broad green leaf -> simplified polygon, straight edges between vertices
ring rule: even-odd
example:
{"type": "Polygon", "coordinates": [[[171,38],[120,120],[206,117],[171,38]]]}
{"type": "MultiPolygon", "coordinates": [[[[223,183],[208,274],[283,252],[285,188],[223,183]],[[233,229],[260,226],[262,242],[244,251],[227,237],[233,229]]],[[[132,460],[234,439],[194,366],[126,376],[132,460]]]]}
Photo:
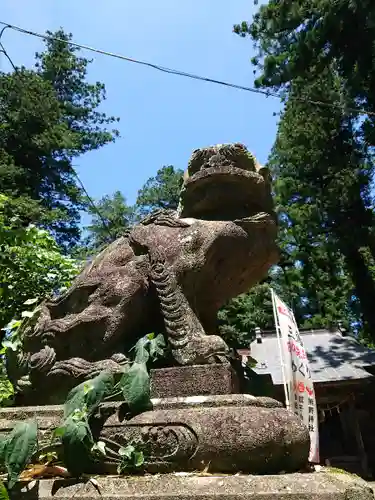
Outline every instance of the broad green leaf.
{"type": "Polygon", "coordinates": [[[23,318],[30,318],[32,317],[34,313],[31,311],[22,311],[21,316],[23,318]]]}
{"type": "Polygon", "coordinates": [[[21,473],[25,468],[36,449],[37,445],[37,423],[33,421],[18,422],[10,434],[5,447],[5,464],[8,474],[8,488],[11,489],[17,481],[21,473]]]}
{"type": "Polygon", "coordinates": [[[11,320],[5,327],[4,329],[7,330],[13,330],[19,328],[22,323],[22,320],[11,320]]]}
{"type": "Polygon", "coordinates": [[[255,368],[257,365],[258,363],[259,362],[250,356],[248,356],[247,361],[246,363],[249,368],[255,368]]]}
{"type": "Polygon", "coordinates": [[[4,464],[5,462],[5,456],[6,446],[8,441],[8,437],[3,435],[0,438],[0,464],[4,464]]]}
{"type": "Polygon", "coordinates": [[[87,469],[88,466],[91,462],[91,451],[95,443],[89,426],[86,420],[84,421],[75,421],[72,417],[68,417],[63,424],[65,430],[61,439],[63,447],[64,461],[66,467],[73,475],[78,476],[87,469]]]}
{"type": "Polygon", "coordinates": [[[129,444],[125,447],[120,447],[119,451],[119,455],[128,459],[131,460],[132,456],[135,451],[135,450],[134,446],[129,444]]]}
{"type": "Polygon", "coordinates": [[[146,334],[146,336],[138,340],[138,341],[135,346],[135,362],[138,363],[146,363],[149,359],[149,353],[148,348],[150,341],[146,334]]]}
{"type": "Polygon", "coordinates": [[[130,409],[133,413],[140,413],[149,409],[152,407],[150,396],[150,384],[149,375],[145,364],[141,363],[135,362],[127,372],[123,376],[121,380],[121,386],[125,400],[128,404],[130,409]]]}
{"type": "Polygon", "coordinates": [[[52,434],[53,434],[54,437],[60,437],[60,438],[64,435],[65,431],[65,427],[63,425],[54,429],[52,434]]]}
{"type": "Polygon", "coordinates": [[[135,467],[140,467],[144,464],[145,460],[144,459],[144,455],[142,451],[134,451],[133,456],[133,463],[135,467]]]}
{"type": "Polygon", "coordinates": [[[39,298],[37,297],[35,298],[31,298],[27,300],[22,304],[27,305],[32,305],[36,303],[37,301],[38,303],[39,298]]]}
{"type": "Polygon", "coordinates": [[[165,355],[166,343],[163,335],[161,334],[160,334],[155,338],[150,339],[150,343],[149,348],[150,356],[152,361],[156,361],[156,360],[164,357],[165,355]]]}
{"type": "Polygon", "coordinates": [[[91,450],[92,453],[98,453],[101,455],[106,456],[106,444],[102,441],[97,441],[99,442],[95,443],[91,450]]]}
{"type": "Polygon", "coordinates": [[[64,406],[64,417],[66,418],[73,414],[77,410],[82,411],[86,406],[88,415],[92,415],[104,398],[112,392],[114,385],[114,378],[112,374],[107,372],[103,372],[96,377],[82,383],[70,391],[64,406]]]}
{"type": "Polygon", "coordinates": [[[0,483],[0,500],[9,500],[9,495],[7,490],[3,482],[1,480],[0,483]]]}
{"type": "Polygon", "coordinates": [[[20,339],[14,339],[13,341],[11,340],[4,340],[2,344],[5,349],[10,349],[15,352],[16,352],[21,345],[21,343],[20,339]]]}

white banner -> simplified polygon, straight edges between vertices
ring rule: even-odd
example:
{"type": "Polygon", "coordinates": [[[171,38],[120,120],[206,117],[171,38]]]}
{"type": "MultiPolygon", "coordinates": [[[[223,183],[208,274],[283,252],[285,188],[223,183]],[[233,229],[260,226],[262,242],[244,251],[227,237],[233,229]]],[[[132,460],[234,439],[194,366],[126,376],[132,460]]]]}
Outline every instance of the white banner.
{"type": "Polygon", "coordinates": [[[315,394],[312,378],[306,353],[292,310],[286,306],[272,290],[272,297],[277,333],[279,341],[280,353],[284,382],[286,401],[286,406],[301,418],[309,430],[311,443],[309,458],[309,463],[319,463],[319,439],[318,416],[315,394]]]}

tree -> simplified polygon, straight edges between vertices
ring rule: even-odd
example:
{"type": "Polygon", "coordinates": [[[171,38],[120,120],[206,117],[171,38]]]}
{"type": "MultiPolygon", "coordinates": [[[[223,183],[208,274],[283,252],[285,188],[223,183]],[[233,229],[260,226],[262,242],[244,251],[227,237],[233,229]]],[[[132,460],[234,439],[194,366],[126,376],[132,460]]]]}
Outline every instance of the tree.
{"type": "Polygon", "coordinates": [[[70,36],[60,30],[53,34],[48,31],[47,36],[57,37],[61,40],[48,39],[46,51],[37,55],[37,64],[34,70],[19,69],[10,74],[0,74],[0,183],[2,192],[12,198],[15,205],[19,204],[18,212],[24,226],[34,221],[53,232],[59,244],[67,246],[74,244],[80,236],[79,222],[81,210],[86,206],[82,191],[78,185],[72,161],[85,152],[97,149],[114,140],[118,134],[115,130],[108,131],[105,126],[115,121],[115,117],[108,117],[97,110],[105,95],[104,85],[100,83],[92,85],[86,82],[87,67],[90,61],[76,55],[77,49],[69,45],[70,36]]]}
{"type": "MultiPolygon", "coordinates": [[[[276,190],[283,203],[285,220],[290,228],[302,227],[309,239],[303,243],[297,262],[305,273],[304,283],[314,282],[313,274],[318,272],[328,280],[315,299],[306,301],[319,307],[311,318],[322,318],[321,313],[336,316],[340,309],[350,323],[357,323],[360,318],[371,333],[375,332],[375,316],[371,305],[375,301],[374,268],[375,257],[373,204],[371,194],[371,184],[374,168],[372,154],[375,143],[374,122],[371,114],[360,118],[354,109],[364,106],[370,113],[374,107],[375,62],[373,41],[375,37],[375,7],[368,2],[309,0],[282,2],[270,0],[268,4],[261,6],[252,23],[243,23],[234,27],[234,31],[243,36],[250,35],[258,52],[253,62],[258,72],[257,85],[281,92],[286,104],[279,126],[278,135],[270,160],[276,179],[276,190]],[[321,249],[327,258],[322,259],[320,252],[316,254],[317,249],[321,249]],[[355,32],[355,43],[348,44],[355,32]]],[[[304,238],[300,230],[296,241],[300,248],[304,238]]]]}
{"type": "Polygon", "coordinates": [[[68,286],[79,269],[79,264],[73,259],[62,254],[53,237],[45,230],[39,229],[33,225],[26,227],[20,227],[17,213],[13,213],[11,220],[7,215],[9,199],[5,195],[0,195],[0,280],[1,284],[0,293],[0,329],[4,328],[11,319],[18,317],[25,308],[25,301],[32,299],[38,301],[68,286]]]}
{"type": "Polygon", "coordinates": [[[305,271],[305,282],[316,295],[315,303],[320,303],[320,310],[316,312],[338,316],[334,311],[341,302],[341,312],[345,297],[349,307],[353,291],[349,288],[352,281],[365,323],[375,333],[375,316],[371,305],[375,299],[375,282],[362,254],[365,249],[372,253],[372,237],[373,217],[370,198],[371,158],[364,143],[356,138],[354,118],[341,109],[319,108],[301,99],[301,92],[313,100],[327,100],[332,102],[340,96],[342,101],[345,97],[338,77],[334,70],[327,70],[309,81],[297,80],[291,85],[284,112],[280,120],[277,137],[270,159],[270,164],[276,177],[276,192],[284,207],[289,226],[296,234],[300,249],[296,257],[305,271]],[[317,273],[326,278],[317,283],[316,278],[317,273]],[[350,274],[351,279],[345,277],[346,272],[350,274]],[[323,248],[325,258],[320,254],[323,248]],[[336,266],[339,262],[344,268],[336,266]]]}
{"type": "Polygon", "coordinates": [[[237,348],[241,347],[248,348],[255,334],[255,328],[259,327],[263,330],[269,330],[274,328],[273,308],[272,307],[270,286],[267,282],[256,286],[252,290],[233,299],[224,307],[218,312],[219,328],[220,334],[230,347],[237,348]]]}
{"type": "MultiPolygon", "coordinates": [[[[334,64],[354,107],[363,107],[371,113],[375,113],[375,4],[370,0],[339,0],[335,1],[323,0],[294,0],[288,1],[270,0],[266,5],[262,5],[250,23],[246,22],[234,26],[234,31],[243,36],[249,35],[253,40],[258,51],[253,61],[260,71],[259,76],[255,82],[257,86],[271,87],[275,90],[283,89],[288,90],[292,82],[301,77],[307,80],[313,67],[317,75],[334,64]]],[[[375,146],[375,116],[368,114],[359,126],[362,134],[371,145],[375,146]]]]}
{"type": "Polygon", "coordinates": [[[117,190],[112,197],[107,195],[103,197],[95,204],[95,208],[90,206],[89,211],[92,217],[91,224],[86,228],[89,233],[84,243],[92,250],[97,251],[104,246],[110,243],[119,237],[124,234],[125,230],[135,223],[135,212],[134,207],[127,205],[125,197],[117,190]]]}
{"type": "Polygon", "coordinates": [[[148,179],[144,186],[139,190],[136,205],[141,215],[144,216],[158,208],[167,209],[177,209],[179,201],[180,190],[183,182],[183,171],[170,165],[169,166],[165,166],[158,170],[157,175],[148,179]]]}

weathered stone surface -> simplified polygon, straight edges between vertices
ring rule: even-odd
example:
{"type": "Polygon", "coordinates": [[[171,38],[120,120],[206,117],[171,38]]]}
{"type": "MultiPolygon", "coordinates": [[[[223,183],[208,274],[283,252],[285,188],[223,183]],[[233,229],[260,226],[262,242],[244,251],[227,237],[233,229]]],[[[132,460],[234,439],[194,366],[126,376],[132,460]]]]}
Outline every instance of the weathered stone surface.
{"type": "MultiPolygon", "coordinates": [[[[142,441],[146,448],[147,462],[146,471],[153,472],[203,470],[207,468],[213,472],[234,472],[241,471],[253,473],[276,473],[282,471],[294,472],[304,467],[307,463],[310,441],[307,429],[299,418],[276,403],[271,408],[269,399],[264,402],[265,406],[255,398],[249,399],[247,405],[243,400],[237,399],[235,404],[226,404],[222,401],[220,406],[204,406],[204,396],[185,398],[190,402],[184,407],[167,407],[143,413],[127,421],[125,425],[122,421],[121,412],[110,415],[100,435],[100,440],[114,442],[121,446],[132,440],[142,441]]],[[[226,402],[230,401],[230,397],[226,395],[226,402]]]]}
{"type": "Polygon", "coordinates": [[[230,364],[213,364],[211,365],[199,365],[183,367],[174,367],[155,370],[151,370],[151,394],[153,398],[182,397],[186,396],[207,395],[218,395],[235,393],[239,393],[239,383],[237,375],[230,364]]]}
{"type": "Polygon", "coordinates": [[[191,499],[214,500],[374,500],[373,491],[363,482],[350,477],[325,473],[306,473],[304,474],[286,474],[274,476],[252,476],[244,475],[232,476],[177,475],[173,474],[152,476],[118,478],[114,477],[103,477],[97,478],[97,487],[91,482],[81,483],[58,480],[43,480],[34,484],[28,492],[25,487],[23,493],[19,489],[14,492],[13,498],[19,500],[72,500],[94,500],[102,498],[106,500],[122,500],[126,499],[137,500],[187,500],[191,499]]]}
{"type": "Polygon", "coordinates": [[[151,332],[164,333],[168,340],[174,364],[187,365],[213,363],[225,360],[228,350],[224,341],[215,335],[217,310],[231,298],[247,290],[265,276],[269,268],[277,259],[275,216],[273,212],[269,180],[266,169],[261,168],[241,144],[216,146],[195,151],[190,162],[181,195],[181,203],[178,211],[159,211],[145,219],[125,236],[118,239],[97,256],[83,271],[65,294],[55,299],[46,301],[22,332],[25,354],[9,360],[9,374],[19,393],[18,404],[31,404],[61,403],[71,387],[103,370],[118,371],[126,361],[129,348],[142,336],[151,332]]]}
{"type": "MultiPolygon", "coordinates": [[[[213,472],[226,472],[275,473],[283,471],[296,471],[306,466],[309,448],[309,435],[306,428],[298,417],[284,409],[280,403],[269,398],[258,398],[248,395],[232,395],[202,396],[159,399],[153,399],[154,410],[139,415],[129,420],[124,419],[123,406],[119,404],[103,405],[98,418],[93,423],[95,438],[110,442],[110,448],[115,449],[134,439],[143,443],[147,457],[146,470],[150,472],[189,471],[208,469],[213,472]]],[[[0,410],[0,434],[9,432],[17,419],[36,418],[39,425],[40,444],[48,443],[52,429],[60,424],[62,413],[62,407],[30,407],[18,413],[13,409],[0,410]]],[[[116,471],[116,466],[109,463],[105,470],[116,471]]]]}

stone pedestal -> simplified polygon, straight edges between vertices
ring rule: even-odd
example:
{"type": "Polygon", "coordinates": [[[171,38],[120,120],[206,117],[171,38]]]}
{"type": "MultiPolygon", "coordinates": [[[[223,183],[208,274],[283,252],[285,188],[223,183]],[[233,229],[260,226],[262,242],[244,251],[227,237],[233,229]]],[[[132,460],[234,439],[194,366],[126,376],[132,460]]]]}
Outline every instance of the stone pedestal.
{"type": "Polygon", "coordinates": [[[140,414],[125,423],[121,421],[121,413],[116,412],[107,419],[100,435],[100,440],[123,445],[132,440],[141,441],[146,448],[148,457],[146,468],[148,472],[192,471],[205,470],[216,472],[232,473],[236,472],[261,473],[295,472],[306,466],[310,443],[308,431],[299,418],[282,407],[280,403],[268,398],[258,398],[248,395],[229,395],[225,396],[198,396],[194,397],[154,400],[154,410],[140,414]]]}
{"type": "MultiPolygon", "coordinates": [[[[144,472],[161,473],[196,471],[208,471],[212,473],[229,473],[274,474],[282,472],[296,472],[306,467],[310,442],[308,430],[298,417],[284,408],[281,403],[269,398],[259,398],[244,394],[206,394],[211,391],[233,391],[236,387],[236,378],[229,365],[211,365],[207,366],[181,367],[152,372],[153,394],[161,396],[153,399],[153,410],[145,412],[130,419],[126,419],[126,405],[119,403],[102,405],[99,416],[93,422],[93,432],[96,440],[107,442],[108,448],[116,451],[133,441],[143,448],[145,459],[144,472]],[[176,393],[190,395],[173,397],[176,393]]],[[[53,428],[59,425],[62,414],[61,407],[31,407],[0,410],[0,434],[9,431],[15,420],[37,417],[41,442],[46,442],[53,428]]],[[[109,459],[102,470],[116,474],[117,464],[109,459]]]]}
{"type": "Polygon", "coordinates": [[[151,370],[151,394],[153,398],[180,397],[202,395],[219,395],[237,393],[239,392],[239,381],[236,373],[229,364],[214,364],[210,365],[189,366],[181,367],[174,367],[155,370],[151,370]]]}
{"type": "Polygon", "coordinates": [[[95,484],[89,481],[83,483],[64,480],[44,480],[34,483],[30,489],[18,487],[11,497],[15,500],[81,500],[154,500],[287,500],[374,500],[373,491],[364,482],[343,474],[322,473],[295,474],[272,476],[248,476],[244,475],[232,476],[205,476],[193,474],[179,475],[174,474],[153,476],[117,478],[111,477],[96,478],[95,484]]]}

